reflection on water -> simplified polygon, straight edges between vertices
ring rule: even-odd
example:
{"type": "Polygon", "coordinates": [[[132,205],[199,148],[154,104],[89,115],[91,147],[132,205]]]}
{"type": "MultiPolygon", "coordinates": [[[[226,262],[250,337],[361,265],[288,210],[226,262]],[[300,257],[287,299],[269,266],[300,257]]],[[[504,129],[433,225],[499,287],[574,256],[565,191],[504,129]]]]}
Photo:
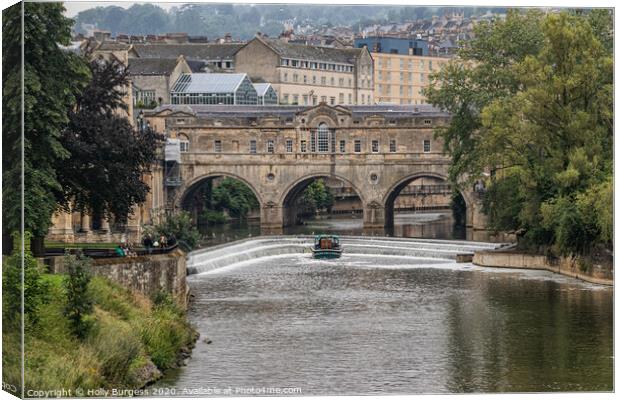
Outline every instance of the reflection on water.
{"type": "MultiPolygon", "coordinates": [[[[454,219],[451,212],[436,212],[432,213],[399,213],[394,216],[394,228],[385,232],[387,236],[419,238],[450,239],[465,239],[465,228],[454,225],[454,219]]],[[[330,218],[307,220],[304,225],[296,225],[284,228],[284,234],[300,234],[333,233],[345,235],[364,235],[363,222],[361,215],[355,216],[334,216],[330,218]]],[[[200,248],[245,238],[259,236],[261,233],[259,220],[249,220],[247,221],[238,221],[220,225],[198,227],[203,236],[200,248]]]]}
{"type": "Polygon", "coordinates": [[[546,391],[612,391],[613,349],[612,289],[588,284],[544,271],[495,270],[438,260],[345,254],[340,260],[316,261],[307,254],[263,258],[226,271],[190,276],[189,283],[195,298],[188,315],[203,337],[209,336],[212,345],[200,340],[186,366],[168,375],[155,386],[176,388],[175,395],[183,395],[183,389],[211,388],[300,387],[303,395],[354,394],[389,394],[546,391]]]}

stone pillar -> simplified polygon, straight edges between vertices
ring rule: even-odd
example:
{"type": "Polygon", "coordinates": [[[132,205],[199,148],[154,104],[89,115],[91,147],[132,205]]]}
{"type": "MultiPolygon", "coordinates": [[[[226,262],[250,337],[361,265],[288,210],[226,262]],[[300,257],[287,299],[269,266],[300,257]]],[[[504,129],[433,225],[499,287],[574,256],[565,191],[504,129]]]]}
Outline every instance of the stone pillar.
{"type": "Polygon", "coordinates": [[[283,233],[284,219],[283,217],[284,209],[283,207],[279,206],[273,201],[268,201],[261,208],[261,234],[266,235],[278,235],[283,233]]]}
{"type": "Polygon", "coordinates": [[[139,206],[132,206],[132,213],[128,216],[127,223],[127,240],[131,243],[139,243],[141,235],[141,212],[139,206]]]}
{"type": "Polygon", "coordinates": [[[49,230],[47,237],[48,239],[53,241],[72,242],[74,241],[74,235],[72,223],[72,213],[60,212],[53,215],[52,221],[53,225],[49,230]]]}
{"type": "Polygon", "coordinates": [[[91,231],[91,217],[89,213],[83,212],[82,211],[81,216],[80,231],[86,233],[90,233],[91,231]]]}
{"type": "Polygon", "coordinates": [[[364,218],[363,223],[364,233],[368,235],[383,235],[385,231],[386,218],[386,213],[385,206],[377,201],[372,201],[364,206],[363,217],[364,218]]]}

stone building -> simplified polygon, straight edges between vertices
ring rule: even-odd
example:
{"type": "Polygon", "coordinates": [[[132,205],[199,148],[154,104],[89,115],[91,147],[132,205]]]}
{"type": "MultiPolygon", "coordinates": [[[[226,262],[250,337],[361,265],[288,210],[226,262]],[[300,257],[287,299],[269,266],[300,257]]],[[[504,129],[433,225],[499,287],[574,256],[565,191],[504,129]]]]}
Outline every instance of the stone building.
{"type": "Polygon", "coordinates": [[[301,105],[317,105],[321,102],[332,105],[373,104],[373,60],[368,50],[351,48],[340,49],[287,43],[281,40],[264,38],[257,36],[238,50],[235,56],[235,68],[237,72],[247,73],[252,81],[270,82],[277,93],[280,104],[301,105]]]}
{"type": "Polygon", "coordinates": [[[355,46],[359,48],[366,46],[371,52],[374,63],[374,91],[375,101],[380,104],[384,103],[399,104],[426,104],[426,99],[422,92],[429,84],[429,75],[437,71],[444,65],[449,62],[451,58],[430,56],[427,41],[407,38],[375,36],[366,38],[359,38],[355,40],[355,46]]]}
{"type": "Polygon", "coordinates": [[[128,68],[130,78],[132,82],[134,92],[133,97],[134,107],[141,108],[153,108],[158,105],[171,103],[170,92],[174,84],[181,75],[192,73],[191,68],[182,55],[175,59],[135,58],[130,58],[128,68]]]}
{"type": "Polygon", "coordinates": [[[242,44],[236,43],[213,44],[207,43],[191,43],[177,44],[154,43],[150,44],[134,44],[135,57],[143,58],[176,59],[182,55],[188,62],[195,61],[199,61],[204,62],[209,69],[215,72],[234,72],[235,68],[235,54],[242,46],[242,44]]]}

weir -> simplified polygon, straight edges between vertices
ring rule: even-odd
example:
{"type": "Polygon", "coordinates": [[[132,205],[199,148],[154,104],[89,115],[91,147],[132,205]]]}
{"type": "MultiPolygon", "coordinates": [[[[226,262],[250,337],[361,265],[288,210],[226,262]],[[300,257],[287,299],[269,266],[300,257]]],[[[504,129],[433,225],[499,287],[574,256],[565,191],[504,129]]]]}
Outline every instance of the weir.
{"type": "MultiPolygon", "coordinates": [[[[194,251],[189,254],[187,264],[189,274],[197,274],[232,265],[240,262],[278,255],[287,254],[301,254],[309,251],[315,236],[305,235],[297,236],[268,236],[245,239],[231,243],[194,251]]],[[[440,259],[447,260],[455,260],[458,254],[472,254],[476,251],[483,250],[491,250],[503,246],[503,244],[483,242],[422,239],[352,236],[341,236],[341,242],[344,248],[344,255],[373,255],[440,259]]]]}

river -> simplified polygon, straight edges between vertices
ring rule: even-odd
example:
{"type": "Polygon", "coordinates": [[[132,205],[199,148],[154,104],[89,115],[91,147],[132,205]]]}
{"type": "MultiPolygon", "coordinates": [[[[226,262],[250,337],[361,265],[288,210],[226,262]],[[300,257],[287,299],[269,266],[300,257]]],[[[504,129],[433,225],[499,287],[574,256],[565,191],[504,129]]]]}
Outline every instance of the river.
{"type": "MultiPolygon", "coordinates": [[[[167,396],[274,394],[289,387],[294,395],[454,393],[491,392],[607,391],[613,390],[613,289],[587,283],[545,271],[482,268],[469,264],[457,264],[447,256],[461,250],[464,242],[395,242],[392,252],[386,242],[365,244],[363,239],[351,239],[342,258],[337,260],[314,260],[307,252],[252,258],[220,267],[208,253],[203,258],[213,266],[187,278],[194,297],[188,316],[202,336],[186,366],[170,372],[154,386],[167,396]],[[381,254],[400,254],[415,248],[417,256],[397,256],[381,254]]],[[[230,250],[221,249],[219,254],[250,252],[249,245],[242,244],[230,250]]],[[[253,246],[263,249],[271,248],[264,243],[253,246]]]]}
{"type": "MultiPolygon", "coordinates": [[[[383,234],[396,237],[447,239],[465,239],[465,227],[455,226],[451,210],[442,212],[407,212],[395,214],[394,223],[394,229],[383,234]]],[[[348,235],[364,235],[363,222],[361,215],[351,216],[336,215],[332,217],[305,221],[305,225],[296,225],[284,228],[284,234],[301,234],[332,233],[348,235]]],[[[219,225],[200,227],[204,236],[200,247],[205,247],[229,242],[250,237],[255,237],[261,234],[259,220],[241,220],[219,225]]]]}

